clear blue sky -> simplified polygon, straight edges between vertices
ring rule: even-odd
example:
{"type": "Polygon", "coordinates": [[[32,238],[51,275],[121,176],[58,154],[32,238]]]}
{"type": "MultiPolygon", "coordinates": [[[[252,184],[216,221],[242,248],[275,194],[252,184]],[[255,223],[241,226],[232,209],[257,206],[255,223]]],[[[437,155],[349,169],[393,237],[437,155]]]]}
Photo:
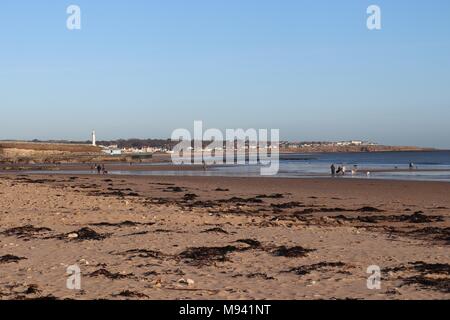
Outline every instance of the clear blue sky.
{"type": "Polygon", "coordinates": [[[117,0],[111,1],[93,0],[3,0],[0,4],[0,102],[1,112],[0,139],[89,139],[91,130],[96,128],[99,139],[142,137],[168,137],[175,128],[192,128],[193,120],[203,120],[206,127],[229,128],[280,128],[283,140],[317,140],[366,139],[388,144],[396,144],[450,147],[450,1],[446,0],[340,0],[117,0]],[[382,31],[369,31],[366,27],[366,7],[375,3],[382,8],[382,31]],[[66,30],[66,7],[75,3],[82,8],[82,31],[66,30]]]}

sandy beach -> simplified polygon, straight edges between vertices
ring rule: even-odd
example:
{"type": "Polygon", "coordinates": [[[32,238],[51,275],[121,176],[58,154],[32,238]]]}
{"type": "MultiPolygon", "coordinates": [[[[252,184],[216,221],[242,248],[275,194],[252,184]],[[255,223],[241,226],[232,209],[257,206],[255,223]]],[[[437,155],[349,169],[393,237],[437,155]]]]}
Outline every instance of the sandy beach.
{"type": "Polygon", "coordinates": [[[0,271],[0,299],[305,299],[450,299],[450,183],[328,179],[312,179],[126,176],[1,174],[0,179],[0,271]],[[81,270],[81,291],[66,288],[67,266],[78,265],[81,270]],[[371,264],[381,268],[381,290],[367,289],[368,268],[371,264]]]}

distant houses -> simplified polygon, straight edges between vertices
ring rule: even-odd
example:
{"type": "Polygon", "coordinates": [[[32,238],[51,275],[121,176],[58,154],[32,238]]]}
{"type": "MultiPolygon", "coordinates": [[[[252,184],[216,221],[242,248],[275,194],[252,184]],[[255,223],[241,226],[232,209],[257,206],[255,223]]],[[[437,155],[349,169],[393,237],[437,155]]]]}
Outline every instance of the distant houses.
{"type": "MultiPolygon", "coordinates": [[[[358,147],[375,146],[379,144],[361,140],[349,140],[347,141],[337,141],[333,142],[325,141],[311,141],[297,142],[281,141],[278,147],[277,145],[263,144],[257,145],[252,143],[242,142],[233,149],[236,151],[241,150],[245,150],[248,152],[256,152],[260,149],[275,150],[279,148],[283,150],[294,150],[305,149],[303,150],[326,148],[353,147],[358,147]]],[[[158,146],[153,145],[151,146],[141,143],[136,146],[120,146],[117,144],[110,144],[104,143],[100,146],[103,152],[109,155],[116,156],[127,154],[144,155],[144,154],[161,153],[172,153],[173,147],[170,143],[169,145],[166,140],[162,140],[162,143],[158,146]]],[[[212,148],[204,144],[204,146],[196,152],[217,152],[226,151],[226,147],[218,147],[212,148]]],[[[189,150],[194,151],[194,148],[190,147],[189,150]]]]}
{"type": "Polygon", "coordinates": [[[160,152],[163,153],[171,151],[164,148],[153,147],[131,148],[120,148],[116,145],[110,145],[108,146],[101,146],[102,148],[103,153],[114,156],[116,155],[131,154],[145,154],[156,153],[160,152]]]}
{"type": "Polygon", "coordinates": [[[290,142],[286,141],[280,142],[280,147],[284,149],[299,149],[303,148],[326,147],[335,147],[358,146],[373,146],[378,144],[376,143],[359,140],[350,140],[348,141],[342,141],[330,142],[326,141],[320,142],[321,141],[309,142],[290,142]]]}
{"type": "Polygon", "coordinates": [[[118,149],[113,149],[107,148],[102,150],[104,151],[103,152],[109,155],[113,156],[118,155],[122,155],[122,150],[118,149]]]}

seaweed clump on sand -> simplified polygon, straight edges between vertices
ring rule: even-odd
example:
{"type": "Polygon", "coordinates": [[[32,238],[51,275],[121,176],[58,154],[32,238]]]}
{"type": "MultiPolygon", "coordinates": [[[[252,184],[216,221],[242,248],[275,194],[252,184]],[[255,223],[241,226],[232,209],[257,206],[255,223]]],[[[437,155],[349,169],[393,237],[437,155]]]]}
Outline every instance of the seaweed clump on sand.
{"type": "Polygon", "coordinates": [[[0,264],[7,263],[17,263],[21,260],[23,260],[27,259],[27,258],[15,256],[14,255],[6,254],[8,255],[0,256],[0,264]]]}
{"type": "Polygon", "coordinates": [[[119,297],[134,298],[143,299],[150,298],[145,294],[133,291],[128,290],[125,290],[111,296],[115,297],[119,297]]]}
{"type": "Polygon", "coordinates": [[[424,237],[429,237],[431,236],[434,240],[439,241],[443,241],[447,243],[448,244],[450,244],[450,227],[445,228],[433,227],[427,227],[422,229],[411,231],[410,234],[418,235],[424,237]]]}
{"type": "Polygon", "coordinates": [[[225,230],[219,227],[215,227],[213,228],[207,229],[203,231],[200,232],[202,233],[220,233],[227,234],[229,233],[225,230]]]}
{"type": "Polygon", "coordinates": [[[260,242],[258,240],[250,239],[240,239],[235,242],[239,243],[243,243],[248,245],[252,248],[258,248],[262,246],[260,242]]]}
{"type": "Polygon", "coordinates": [[[199,247],[189,248],[179,254],[179,257],[187,261],[191,264],[196,265],[207,265],[211,264],[215,262],[224,262],[228,260],[226,256],[230,253],[239,250],[234,246],[225,246],[223,247],[199,247]]]}
{"type": "Polygon", "coordinates": [[[76,231],[61,235],[56,238],[61,239],[66,239],[80,241],[93,240],[97,241],[102,240],[110,236],[108,235],[110,234],[102,234],[98,233],[92,229],[88,228],[87,226],[76,231]]]}
{"type": "Polygon", "coordinates": [[[315,264],[306,266],[302,266],[294,268],[292,268],[285,272],[292,272],[300,276],[309,274],[314,271],[326,271],[330,269],[341,268],[346,267],[345,263],[341,262],[322,262],[315,264]]]}
{"type": "Polygon", "coordinates": [[[109,279],[114,280],[122,279],[133,278],[134,276],[133,274],[129,274],[113,273],[103,268],[101,269],[99,269],[87,275],[90,277],[96,277],[103,276],[109,279]]]}
{"type": "Polygon", "coordinates": [[[417,285],[425,289],[429,289],[446,293],[450,293],[450,278],[446,278],[432,277],[425,274],[420,274],[403,279],[402,286],[409,285],[417,285]]]}
{"type": "Polygon", "coordinates": [[[383,210],[373,207],[367,206],[360,208],[354,211],[363,212],[383,212],[383,210]]]}
{"type": "Polygon", "coordinates": [[[91,224],[91,226],[106,227],[120,227],[118,228],[125,227],[133,227],[142,225],[146,225],[150,226],[156,224],[152,222],[144,223],[136,222],[127,220],[125,221],[116,223],[104,222],[95,223],[91,224]]]}
{"type": "Polygon", "coordinates": [[[295,246],[289,248],[285,246],[281,246],[272,251],[272,255],[279,257],[286,257],[290,258],[297,257],[304,257],[308,255],[308,253],[315,251],[315,249],[312,249],[304,248],[300,246],[295,246]]]}
{"type": "Polygon", "coordinates": [[[26,240],[32,238],[41,233],[51,232],[51,229],[43,227],[36,227],[32,225],[26,225],[24,226],[11,228],[4,231],[0,233],[1,234],[5,236],[15,236],[18,238],[22,238],[26,240]]]}
{"type": "Polygon", "coordinates": [[[162,259],[164,256],[164,254],[158,251],[153,250],[141,249],[132,249],[124,252],[116,253],[118,255],[128,255],[130,259],[138,257],[139,258],[149,258],[162,259]]]}
{"type": "Polygon", "coordinates": [[[403,278],[401,286],[408,286],[413,285],[418,286],[424,289],[438,291],[446,293],[450,293],[450,265],[442,263],[427,263],[420,261],[418,262],[412,262],[407,265],[402,265],[388,269],[386,270],[392,273],[401,272],[416,272],[416,274],[403,278]]]}

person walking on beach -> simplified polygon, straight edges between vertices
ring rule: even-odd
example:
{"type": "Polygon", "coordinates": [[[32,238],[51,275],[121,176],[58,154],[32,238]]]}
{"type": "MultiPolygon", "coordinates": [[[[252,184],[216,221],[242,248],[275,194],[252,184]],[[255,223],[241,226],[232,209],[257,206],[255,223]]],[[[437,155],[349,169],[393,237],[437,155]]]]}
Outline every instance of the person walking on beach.
{"type": "Polygon", "coordinates": [[[336,172],[336,169],[335,164],[332,164],[331,167],[331,175],[334,176],[335,176],[336,172]]]}
{"type": "Polygon", "coordinates": [[[101,172],[102,168],[100,164],[98,164],[96,168],[99,175],[101,172]]]}

